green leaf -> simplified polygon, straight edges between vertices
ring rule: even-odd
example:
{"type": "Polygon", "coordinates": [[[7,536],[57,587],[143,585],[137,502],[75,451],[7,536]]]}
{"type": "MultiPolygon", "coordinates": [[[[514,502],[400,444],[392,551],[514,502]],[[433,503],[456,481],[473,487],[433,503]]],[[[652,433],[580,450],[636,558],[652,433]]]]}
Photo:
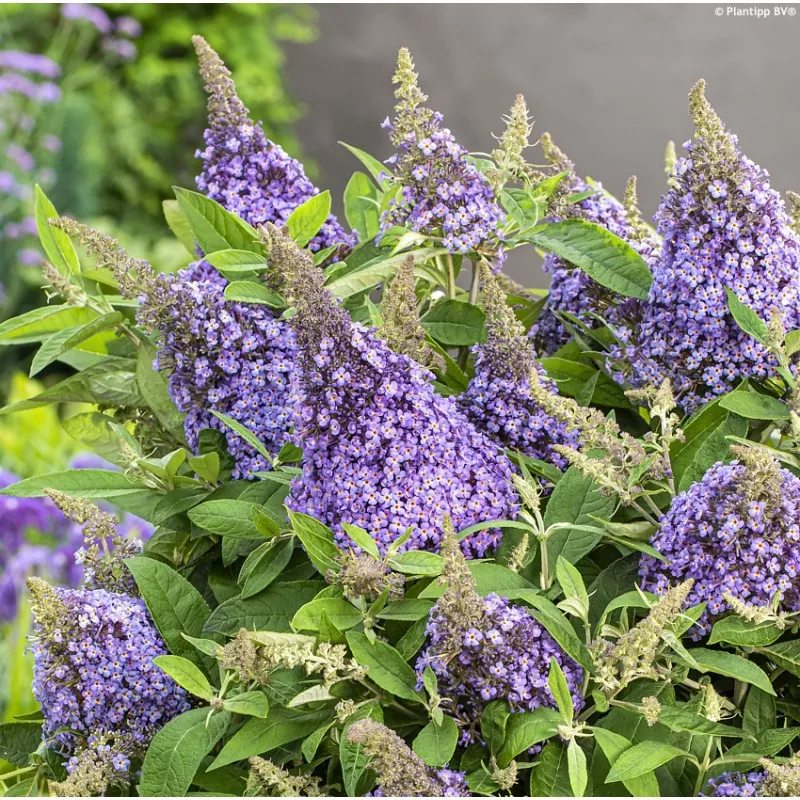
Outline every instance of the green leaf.
{"type": "Polygon", "coordinates": [[[611,783],[617,781],[624,781],[644,775],[653,771],[660,766],[676,758],[687,758],[694,760],[690,753],[668,744],[655,741],[645,741],[634,745],[620,755],[612,766],[604,783],[611,783]]]}
{"type": "Polygon", "coordinates": [[[776,695],[768,676],[754,663],[736,654],[702,648],[693,648],[688,651],[689,655],[698,663],[704,672],[711,672],[733,678],[754,685],[771,695],[776,695]]]}
{"type": "Polygon", "coordinates": [[[576,797],[583,797],[585,792],[588,781],[588,777],[586,760],[586,756],[579,744],[577,739],[573,739],[569,741],[567,749],[568,774],[573,794],[576,797]]]}
{"type": "Polygon", "coordinates": [[[229,250],[221,250],[206,256],[206,261],[218,270],[233,274],[243,272],[247,273],[267,270],[267,258],[262,254],[249,250],[227,249],[229,250]]]}
{"type": "Polygon", "coordinates": [[[263,456],[271,463],[272,461],[272,456],[260,440],[255,435],[239,422],[231,417],[221,412],[211,409],[211,413],[241,437],[252,447],[263,456]]]}
{"type": "Polygon", "coordinates": [[[728,750],[726,755],[733,757],[745,756],[749,754],[755,754],[757,758],[774,756],[794,741],[800,734],[800,727],[791,727],[789,728],[776,728],[759,731],[755,742],[747,741],[739,742],[728,750]]]}
{"type": "Polygon", "coordinates": [[[268,289],[263,283],[245,280],[235,280],[228,284],[224,291],[224,299],[234,302],[238,302],[260,304],[279,309],[285,307],[285,302],[278,294],[268,289]]]}
{"type": "Polygon", "coordinates": [[[383,610],[378,613],[378,618],[385,619],[408,621],[415,621],[426,617],[433,606],[433,601],[424,599],[408,598],[387,605],[383,610]]]}
{"type": "Polygon", "coordinates": [[[18,316],[6,320],[0,324],[0,345],[13,345],[30,343],[44,340],[54,333],[67,328],[74,329],[82,326],[98,317],[96,312],[86,307],[62,305],[49,305],[33,309],[18,316]]]}
{"type": "Polygon", "coordinates": [[[719,402],[720,406],[747,419],[768,420],[776,420],[789,419],[790,415],[788,406],[776,398],[753,391],[737,390],[722,397],[719,402]]]}
{"type": "Polygon", "coordinates": [[[138,789],[141,796],[159,796],[174,797],[186,795],[194,776],[204,759],[226,732],[231,716],[225,711],[213,715],[208,719],[209,712],[208,708],[198,708],[186,712],[174,718],[158,731],[151,742],[144,760],[138,789]]]}
{"type": "Polygon", "coordinates": [[[557,732],[558,727],[563,721],[561,715],[553,709],[542,707],[530,712],[520,712],[511,715],[506,726],[506,735],[504,744],[497,757],[498,763],[501,767],[505,767],[518,755],[534,745],[553,737],[557,732]]]}
{"type": "Polygon", "coordinates": [[[289,511],[289,518],[292,529],[300,540],[311,562],[322,575],[326,575],[330,570],[338,574],[340,550],[334,542],[333,533],[331,529],[309,515],[289,511]]]}
{"type": "MultiPolygon", "coordinates": [[[[582,475],[576,467],[570,467],[555,487],[548,501],[543,523],[548,527],[556,523],[571,523],[575,525],[588,526],[593,524],[592,517],[608,517],[613,511],[616,500],[612,497],[605,497],[601,495],[598,487],[591,478],[582,475]]],[[[579,530],[560,529],[554,532],[546,541],[549,563],[556,564],[560,556],[572,564],[576,563],[593,549],[602,538],[602,533],[595,534],[579,530]]]]}
{"type": "Polygon", "coordinates": [[[126,565],[132,574],[143,599],[158,630],[170,651],[191,661],[199,666],[207,668],[208,662],[181,634],[200,638],[203,627],[210,614],[210,608],[196,588],[167,564],[142,556],[126,559],[126,565]]]}
{"type": "Polygon", "coordinates": [[[339,631],[344,631],[357,625],[363,621],[363,614],[349,602],[340,598],[325,597],[311,601],[300,608],[292,619],[291,625],[294,630],[301,631],[319,631],[320,624],[324,612],[339,631]]]}
{"type": "Polygon", "coordinates": [[[329,216],[331,209],[331,199],[330,192],[326,190],[310,198],[295,209],[288,218],[286,222],[286,227],[291,237],[299,247],[305,247],[317,234],[329,216]]]}
{"type": "Polygon", "coordinates": [[[212,613],[205,625],[205,630],[233,636],[243,627],[249,630],[287,632],[291,630],[290,621],[299,608],[313,599],[324,585],[319,581],[287,581],[273,583],[266,589],[251,597],[245,599],[239,596],[227,600],[219,605],[212,613]]]}
{"type": "Polygon", "coordinates": [[[229,740],[209,768],[210,771],[247,758],[274,750],[308,735],[329,719],[331,714],[331,710],[324,710],[311,712],[277,707],[272,707],[267,719],[251,718],[229,740]]]}
{"type": "MultiPolygon", "coordinates": [[[[780,667],[794,675],[800,677],[800,640],[795,639],[783,642],[766,647],[762,647],[758,650],[766,655],[780,667]]],[[[775,694],[771,690],[769,694],[775,694]]]]}
{"type": "Polygon", "coordinates": [[[768,334],[767,326],[750,307],[743,303],[735,293],[730,288],[725,287],[728,300],[728,307],[734,319],[741,329],[757,340],[763,345],[767,346],[768,334]]]}
{"type": "Polygon", "coordinates": [[[208,500],[196,506],[188,511],[188,516],[193,523],[204,530],[219,536],[242,539],[258,539],[262,537],[255,524],[253,517],[254,510],[260,509],[259,504],[231,499],[208,500]]]}
{"type": "Polygon", "coordinates": [[[572,790],[569,777],[566,748],[560,741],[554,741],[547,744],[539,755],[531,772],[529,797],[569,797],[572,790]]]}
{"type": "Polygon", "coordinates": [[[269,703],[267,698],[262,691],[253,690],[245,692],[229,697],[224,700],[224,708],[232,713],[264,719],[268,717],[269,711],[269,703]]]}
{"type": "Polygon", "coordinates": [[[440,248],[422,248],[404,252],[392,256],[380,255],[360,265],[354,270],[334,273],[325,286],[337,297],[346,299],[354,295],[370,290],[387,281],[393,276],[398,265],[410,256],[414,256],[415,262],[423,262],[433,255],[443,252],[440,248]]]}
{"type": "Polygon", "coordinates": [[[415,551],[411,550],[398,554],[391,558],[387,562],[391,569],[405,574],[433,576],[441,574],[442,568],[442,561],[440,556],[436,554],[424,551],[415,551]]]}
{"type": "Polygon", "coordinates": [[[559,712],[566,723],[571,723],[574,712],[572,699],[567,681],[561,668],[555,657],[551,657],[548,678],[548,684],[551,693],[556,702],[559,712]]]}
{"type": "Polygon", "coordinates": [[[213,690],[207,678],[194,663],[182,657],[173,655],[161,655],[152,660],[177,683],[192,694],[209,702],[214,696],[213,690]]]}
{"type": "MultiPolygon", "coordinates": [[[[596,741],[610,765],[614,764],[621,754],[630,748],[633,743],[626,737],[600,727],[593,727],[592,732],[596,741]]],[[[655,773],[648,773],[637,777],[626,779],[623,783],[633,796],[642,797],[660,797],[660,788],[655,773]]]]}
{"type": "Polygon", "coordinates": [[[37,183],[35,187],[34,215],[40,240],[50,263],[63,275],[80,274],[80,265],[77,252],[68,235],[63,231],[49,224],[49,220],[59,217],[58,212],[37,183]]]}
{"type": "MultiPolygon", "coordinates": [[[[524,596],[536,591],[532,584],[523,576],[514,572],[503,565],[491,562],[479,562],[477,563],[469,563],[469,569],[476,582],[476,588],[479,595],[485,596],[493,592],[501,594],[509,599],[524,596]]],[[[439,597],[444,593],[447,581],[441,578],[430,583],[418,596],[424,599],[439,597]]]]}
{"type": "Polygon", "coordinates": [[[153,363],[156,356],[156,349],[151,343],[145,340],[140,345],[137,356],[136,374],[137,384],[142,395],[160,423],[178,442],[185,444],[184,421],[186,415],[179,411],[169,391],[167,376],[153,368],[153,363]]]}
{"type": "Polygon", "coordinates": [[[781,635],[783,631],[771,622],[754,623],[733,615],[718,620],[714,625],[708,643],[709,645],[723,642],[739,646],[761,647],[774,643],[781,635]]]}
{"type": "Polygon", "coordinates": [[[263,248],[257,243],[258,233],[245,222],[225,209],[217,202],[201,194],[180,188],[173,187],[180,209],[186,218],[200,247],[206,255],[222,250],[234,249],[247,250],[260,254],[263,248]]]}
{"type": "Polygon", "coordinates": [[[361,172],[355,172],[347,184],[344,194],[344,204],[345,218],[352,229],[358,232],[361,241],[373,240],[379,231],[380,223],[380,217],[378,203],[378,192],[374,184],[367,175],[361,172]]]}
{"type": "Polygon", "coordinates": [[[731,442],[728,437],[746,435],[748,425],[746,420],[736,414],[729,414],[726,420],[716,427],[705,439],[684,471],[680,479],[678,489],[681,493],[686,490],[693,484],[699,481],[709,468],[718,461],[730,461],[730,448],[731,442]]]}
{"type": "Polygon", "coordinates": [[[748,732],[735,727],[710,721],[695,710],[685,705],[681,706],[663,705],[657,721],[674,731],[691,733],[696,735],[713,736],[723,736],[731,738],[748,738],[748,732]]]}
{"type": "Polygon", "coordinates": [[[578,267],[598,283],[624,296],[646,300],[652,281],[651,272],[642,258],[629,244],[599,225],[576,219],[540,225],[525,237],[535,245],[555,254],[578,267]]]}
{"type": "Polygon", "coordinates": [[[511,712],[507,702],[503,700],[493,700],[486,705],[481,716],[481,734],[492,754],[497,754],[503,746],[506,736],[506,728],[511,712]]]}
{"type": "Polygon", "coordinates": [[[485,327],[486,317],[484,311],[478,306],[452,299],[446,299],[435,304],[421,319],[421,323],[426,332],[435,340],[445,346],[470,346],[485,339],[485,327]]]}
{"type": "Polygon", "coordinates": [[[354,544],[376,559],[381,560],[380,552],[374,540],[366,530],[357,526],[346,523],[342,523],[342,527],[354,544]]]}
{"type": "Polygon", "coordinates": [[[566,653],[587,670],[592,670],[592,660],[589,651],[577,636],[573,627],[566,618],[551,601],[542,596],[528,592],[520,592],[520,599],[531,605],[530,614],[545,627],[566,653]]]}
{"type": "Polygon", "coordinates": [[[283,542],[266,542],[249,554],[242,567],[238,582],[242,586],[241,599],[246,599],[257,594],[266,588],[281,574],[288,564],[294,551],[294,543],[291,539],[283,542]]]}
{"type": "Polygon", "coordinates": [[[162,208],[164,216],[168,226],[177,239],[184,247],[193,259],[197,257],[195,236],[187,219],[181,211],[177,201],[171,199],[162,201],[162,208]]]}
{"type": "Polygon", "coordinates": [[[458,741],[459,731],[455,722],[450,716],[444,716],[440,725],[432,720],[423,728],[413,741],[412,749],[429,767],[442,767],[448,764],[454,753],[458,741]]]}
{"type": "MultiPolygon", "coordinates": [[[[42,723],[33,721],[19,721],[0,724],[0,759],[4,759],[18,767],[23,767],[27,765],[29,758],[38,748],[42,741],[42,723]]],[[[2,773],[0,773],[0,779],[2,779],[2,773]]]]}
{"type": "Polygon", "coordinates": [[[424,704],[423,696],[416,690],[416,676],[414,671],[391,645],[379,640],[371,644],[364,634],[349,630],[346,634],[347,642],[356,661],[368,670],[367,677],[381,688],[401,698],[424,704]]]}
{"type": "Polygon", "coordinates": [[[25,479],[0,490],[0,495],[20,497],[45,497],[44,489],[53,489],[75,497],[91,499],[112,499],[123,495],[142,492],[143,487],[121,473],[98,469],[74,469],[63,472],[56,472],[25,479]]]}
{"type": "Polygon", "coordinates": [[[751,687],[747,695],[742,721],[742,727],[745,732],[751,734],[755,739],[762,732],[775,728],[777,711],[775,698],[756,687],[751,687]]]}
{"type": "Polygon", "coordinates": [[[584,619],[588,619],[589,601],[588,594],[580,572],[560,554],[556,564],[556,577],[567,601],[573,604],[580,613],[577,615],[584,619]]]}
{"type": "Polygon", "coordinates": [[[391,174],[389,168],[380,161],[363,150],[340,141],[339,143],[357,158],[368,170],[377,183],[383,188],[387,188],[388,184],[387,176],[391,174]]]}
{"type": "Polygon", "coordinates": [[[114,311],[97,317],[77,327],[62,329],[52,334],[43,343],[32,360],[30,371],[31,378],[58,359],[63,354],[84,342],[99,332],[114,327],[123,320],[122,312],[114,311]]]}

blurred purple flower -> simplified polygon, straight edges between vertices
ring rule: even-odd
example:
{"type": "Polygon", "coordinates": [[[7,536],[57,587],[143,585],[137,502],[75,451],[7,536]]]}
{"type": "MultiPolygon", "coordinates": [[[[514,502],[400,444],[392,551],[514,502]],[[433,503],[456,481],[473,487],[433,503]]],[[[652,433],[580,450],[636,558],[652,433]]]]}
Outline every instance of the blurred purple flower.
{"type": "Polygon", "coordinates": [[[45,55],[12,50],[0,51],[0,68],[11,69],[40,75],[47,78],[58,78],[62,72],[59,65],[45,55]]]}
{"type": "Polygon", "coordinates": [[[85,20],[89,22],[100,32],[106,34],[112,30],[113,25],[107,14],[97,6],[86,3],[66,3],[61,6],[61,11],[63,18],[73,20],[85,20]]]}
{"type": "Polygon", "coordinates": [[[137,38],[142,33],[142,26],[137,20],[129,16],[120,16],[115,20],[115,24],[117,32],[126,36],[133,38],[137,38]]]}
{"type": "Polygon", "coordinates": [[[46,134],[42,139],[42,146],[47,150],[51,152],[56,152],[61,149],[62,143],[60,138],[51,134],[46,134]]]}

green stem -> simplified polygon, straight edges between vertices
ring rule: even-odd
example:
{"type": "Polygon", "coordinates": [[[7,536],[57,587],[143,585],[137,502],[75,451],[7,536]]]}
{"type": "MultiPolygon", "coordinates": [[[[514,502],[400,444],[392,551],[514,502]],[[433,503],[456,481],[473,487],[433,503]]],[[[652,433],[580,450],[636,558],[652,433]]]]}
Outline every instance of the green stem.
{"type": "Polygon", "coordinates": [[[452,256],[449,252],[446,257],[448,272],[448,295],[450,299],[455,299],[456,295],[456,287],[454,266],[452,256]]]}
{"type": "Polygon", "coordinates": [[[478,262],[472,260],[472,279],[469,302],[473,305],[477,304],[480,283],[479,278],[479,273],[478,262]]]}
{"type": "Polygon", "coordinates": [[[693,795],[697,797],[703,785],[706,773],[710,764],[710,758],[711,752],[714,742],[714,737],[710,735],[708,742],[705,755],[702,764],[699,765],[698,774],[694,789],[693,795]]]}

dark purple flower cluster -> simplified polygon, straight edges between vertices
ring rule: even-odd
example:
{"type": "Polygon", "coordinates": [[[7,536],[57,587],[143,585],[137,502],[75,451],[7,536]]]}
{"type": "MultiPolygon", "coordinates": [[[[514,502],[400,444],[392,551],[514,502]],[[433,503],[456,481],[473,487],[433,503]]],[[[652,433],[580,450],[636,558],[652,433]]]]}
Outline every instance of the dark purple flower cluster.
{"type": "Polygon", "coordinates": [[[395,82],[400,84],[397,95],[403,101],[397,107],[397,116],[394,121],[385,120],[383,127],[388,129],[397,152],[385,162],[394,168],[393,179],[403,188],[381,217],[381,231],[400,226],[442,240],[442,245],[451,253],[464,253],[480,251],[493,260],[498,270],[502,260],[501,231],[505,215],[497,203],[489,181],[468,158],[468,151],[456,141],[450,130],[442,126],[443,116],[420,105],[427,99],[417,86],[413,63],[407,50],[403,49],[400,54],[395,82]]]}
{"type": "MultiPolygon", "coordinates": [[[[206,147],[195,154],[203,161],[202,173],[197,179],[198,189],[255,227],[270,222],[283,225],[293,211],[319,191],[306,176],[302,164],[266,137],[260,123],[253,122],[246,107],[238,96],[229,71],[219,57],[202,38],[197,36],[193,38],[200,62],[200,69],[209,95],[208,110],[208,126],[204,135],[206,147]]],[[[357,242],[354,235],[346,233],[334,215],[330,216],[308,246],[314,252],[335,245],[340,245],[337,255],[341,256],[357,242]]]]}
{"type": "MultiPolygon", "coordinates": [[[[323,286],[319,271],[309,267],[296,273],[294,283],[298,311],[291,321],[298,340],[302,397],[295,412],[295,435],[305,454],[303,473],[294,480],[287,504],[292,510],[306,512],[332,527],[340,544],[350,546],[340,524],[348,522],[368,530],[383,551],[410,526],[414,531],[405,548],[437,550],[441,539],[443,516],[450,513],[457,531],[479,522],[516,516],[518,504],[511,482],[511,465],[500,449],[474,427],[459,410],[455,400],[435,394],[430,382],[432,374],[407,356],[394,353],[375,333],[352,321],[323,286]]],[[[470,535],[464,542],[465,551],[480,557],[496,546],[502,535],[496,528],[470,535]]]]}
{"type": "Polygon", "coordinates": [[[767,775],[767,771],[756,771],[747,773],[724,773],[717,777],[709,780],[704,790],[698,795],[702,797],[754,797],[761,796],[762,787],[767,775]]]}
{"type": "Polygon", "coordinates": [[[633,363],[632,382],[636,385],[656,385],[669,376],[683,408],[689,412],[703,402],[732,389],[744,378],[765,378],[774,372],[775,360],[759,342],[739,328],[728,309],[727,288],[766,321],[780,313],[787,331],[800,326],[799,277],[800,240],[792,228],[781,197],[770,185],[768,173],[743,155],[736,137],[726,129],[704,97],[702,81],[692,91],[689,104],[697,129],[696,137],[684,145],[687,155],[676,162],[670,191],[664,196],[657,216],[659,232],[664,236],[664,251],[653,270],[653,283],[637,336],[638,346],[629,347],[628,357],[633,363]]]}
{"type": "Polygon", "coordinates": [[[191,707],[186,692],[153,663],[153,658],[168,652],[148,615],[143,600],[102,590],[60,589],[38,582],[31,587],[36,618],[32,648],[34,656],[34,694],[44,714],[43,737],[66,757],[89,736],[96,737],[106,733],[114,734],[115,740],[126,743],[118,755],[119,769],[127,769],[130,758],[141,757],[154,734],[173,717],[191,707]]]}
{"type": "MultiPolygon", "coordinates": [[[[83,570],[75,564],[74,553],[84,543],[80,528],[67,520],[51,501],[45,498],[20,498],[0,496],[0,622],[14,619],[18,606],[18,599],[23,590],[26,577],[36,575],[45,577],[50,581],[73,586],[79,584],[83,570]]],[[[17,476],[5,471],[0,471],[0,487],[4,488],[18,481],[17,476]]]]}
{"type": "Polygon", "coordinates": [[[462,408],[473,423],[503,445],[526,456],[546,461],[561,469],[568,467],[565,457],[553,450],[553,445],[578,446],[578,430],[568,431],[564,423],[550,416],[530,394],[530,370],[536,370],[543,385],[557,396],[556,383],[548,378],[536,360],[531,341],[525,337],[524,329],[517,320],[495,278],[490,274],[484,274],[484,304],[487,315],[487,341],[474,347],[475,373],[466,391],[458,398],[462,408]]]}
{"type": "MultiPolygon", "coordinates": [[[[612,326],[622,321],[636,301],[622,300],[596,282],[580,269],[571,265],[552,253],[547,253],[543,263],[543,270],[552,276],[546,305],[541,316],[530,329],[529,335],[533,338],[537,350],[545,355],[551,355],[569,340],[570,334],[553,312],[566,312],[577,317],[590,327],[597,327],[597,323],[590,315],[600,315],[612,326]]],[[[570,173],[562,179],[559,191],[571,195],[592,193],[575,203],[565,205],[562,214],[551,216],[547,221],[558,222],[565,218],[576,218],[599,225],[628,242],[648,261],[656,245],[653,237],[638,238],[624,205],[603,190],[600,184],[591,184],[577,176],[573,163],[551,142],[548,134],[543,134],[542,141],[546,155],[556,169],[570,173]]]]}
{"type": "Polygon", "coordinates": [[[438,604],[432,609],[426,630],[427,645],[416,661],[416,670],[421,686],[424,669],[429,666],[438,677],[438,692],[453,705],[448,710],[462,726],[462,743],[467,744],[475,740],[484,707],[493,700],[507,700],[512,712],[531,711],[541,707],[556,707],[548,682],[551,658],[555,658],[563,670],[576,708],[582,707],[582,668],[564,653],[552,637],[526,610],[493,593],[482,599],[483,615],[478,622],[464,631],[458,642],[452,642],[453,633],[448,615],[439,613],[438,604]],[[454,652],[442,655],[442,643],[452,644],[454,652]]]}
{"type": "Polygon", "coordinates": [[[668,560],[668,564],[645,554],[639,563],[643,589],[664,594],[671,585],[693,578],[695,582],[686,602],[691,606],[706,601],[707,607],[691,634],[696,639],[709,632],[714,619],[732,608],[723,595],[728,595],[753,606],[766,607],[779,593],[781,610],[800,611],[800,523],[800,480],[787,470],[774,467],[769,471],[755,472],[747,465],[735,461],[728,465],[719,462],[710,468],[701,480],[676,497],[650,543],[668,560]]]}
{"type": "Polygon", "coordinates": [[[165,309],[167,316],[159,315],[160,346],[155,367],[169,370],[170,392],[180,410],[186,412],[185,431],[190,447],[197,449],[200,431],[206,428],[221,430],[226,435],[229,451],[236,461],[233,477],[248,478],[255,472],[270,469],[272,465],[247,442],[212,414],[212,410],[226,414],[242,424],[262,442],[270,453],[276,454],[288,439],[296,373],[296,352],[292,329],[266,306],[231,302],[224,299],[225,279],[204,261],[199,260],[170,280],[169,291],[177,300],[165,309]]]}

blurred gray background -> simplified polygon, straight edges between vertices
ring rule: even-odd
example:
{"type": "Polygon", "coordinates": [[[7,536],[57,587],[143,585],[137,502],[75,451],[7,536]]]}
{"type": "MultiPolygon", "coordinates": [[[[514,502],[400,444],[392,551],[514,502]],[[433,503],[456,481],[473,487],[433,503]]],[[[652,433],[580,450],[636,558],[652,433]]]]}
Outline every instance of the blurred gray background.
{"type": "MultiPolygon", "coordinates": [[[[295,96],[307,105],[307,115],[297,128],[307,154],[319,164],[318,185],[331,189],[336,203],[358,162],[336,143],[341,139],[384,159],[392,152],[380,124],[395,104],[391,79],[398,47],[410,47],[431,107],[441,111],[457,139],[472,151],[489,151],[517,92],[523,92],[535,121],[534,135],[547,130],[576,164],[580,174],[592,176],[620,197],[629,174],[638,175],[641,206],[649,217],[655,210],[664,187],[663,154],[668,138],[679,145],[691,135],[686,99],[689,88],[701,76],[708,81],[708,98],[739,139],[749,157],[771,171],[775,188],[800,190],[800,107],[798,103],[800,19],[797,6],[786,5],[787,16],[775,16],[774,5],[762,5],[774,13],[766,19],[749,16],[717,15],[715,5],[665,5],[343,4],[318,6],[321,38],[313,45],[288,48],[288,81],[295,96]]],[[[528,286],[547,286],[534,255],[513,258],[509,271],[528,286]]]]}

